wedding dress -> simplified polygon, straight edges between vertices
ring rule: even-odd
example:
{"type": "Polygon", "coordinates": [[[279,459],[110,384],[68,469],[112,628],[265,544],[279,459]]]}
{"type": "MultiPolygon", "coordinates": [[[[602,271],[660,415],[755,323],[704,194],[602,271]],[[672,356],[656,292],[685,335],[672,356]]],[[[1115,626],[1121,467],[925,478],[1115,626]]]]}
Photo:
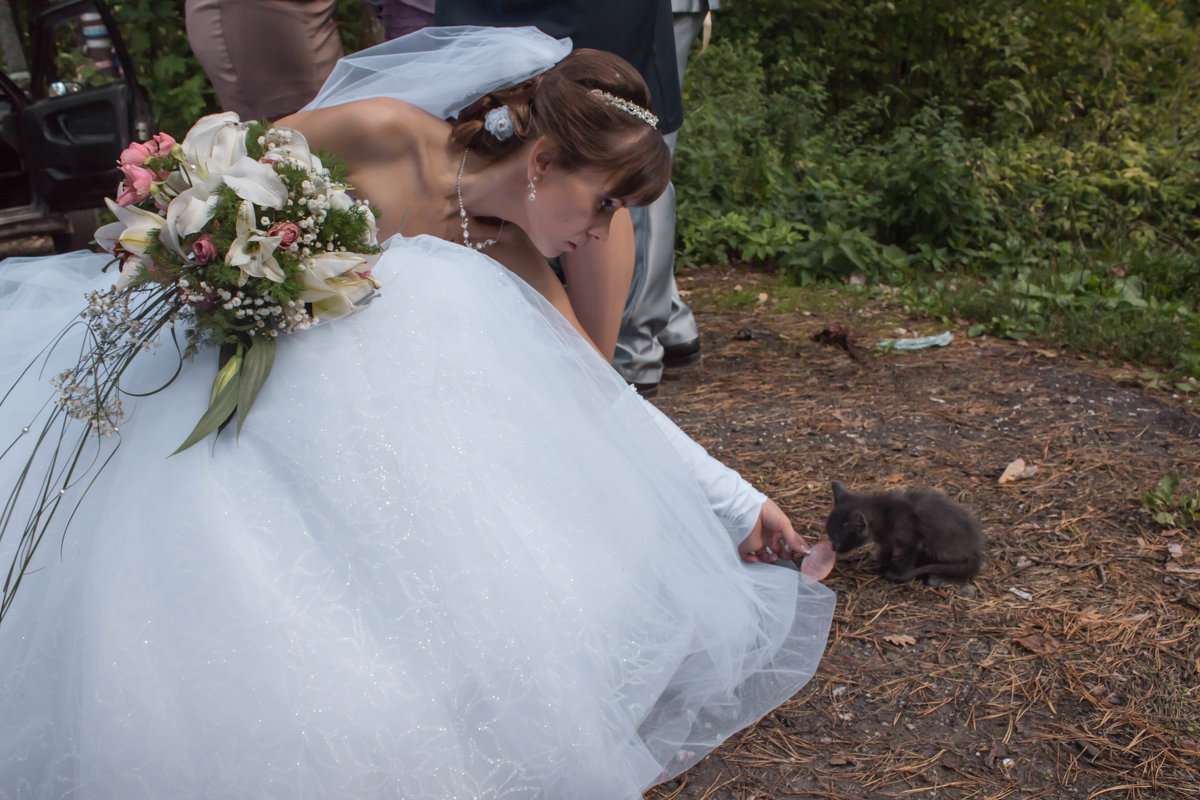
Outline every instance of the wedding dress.
{"type": "MultiPolygon", "coordinates": [[[[0,798],[584,798],[638,798],[646,787],[683,771],[726,738],[788,699],[811,677],[822,653],[833,608],[833,593],[792,569],[740,562],[734,546],[747,521],[696,478],[696,456],[537,293],[487,256],[432,237],[393,238],[374,271],[384,290],[365,312],[280,339],[275,368],[243,427],[168,458],[206,408],[216,359],[201,353],[160,393],[126,400],[127,419],[103,452],[113,454],[69,523],[46,536],[0,629],[0,798]]],[[[6,389],[48,340],[80,310],[84,291],[111,286],[102,255],[80,254],[0,262],[0,392],[6,389]]],[[[0,408],[0,469],[0,488],[17,482],[30,436],[21,433],[53,394],[47,380],[79,354],[64,342],[50,354],[42,374],[26,374],[0,408]]],[[[153,389],[172,375],[179,361],[168,351],[139,357],[125,388],[153,389]]],[[[13,543],[0,539],[0,564],[11,561],[13,543]]]]}

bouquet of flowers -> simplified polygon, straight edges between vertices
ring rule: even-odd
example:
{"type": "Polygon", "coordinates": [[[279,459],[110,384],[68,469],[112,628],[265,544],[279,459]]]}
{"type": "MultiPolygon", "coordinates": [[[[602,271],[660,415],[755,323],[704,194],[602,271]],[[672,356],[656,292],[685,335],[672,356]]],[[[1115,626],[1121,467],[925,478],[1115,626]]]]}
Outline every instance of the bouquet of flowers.
{"type": "Polygon", "coordinates": [[[121,274],[111,292],[91,296],[84,316],[94,347],[78,366],[59,375],[60,404],[69,415],[90,421],[101,435],[112,431],[121,418],[119,378],[133,356],[145,348],[160,330],[181,318],[189,320],[187,357],[206,344],[221,347],[222,365],[213,387],[208,411],[176,452],[195,444],[236,415],[238,431],[271,370],[277,336],[350,314],[366,305],[380,286],[370,275],[379,250],[374,214],[365,202],[356,202],[297,131],[256,123],[242,123],[233,112],[202,117],[179,144],[162,132],[147,142],[131,144],[120,156],[119,166],[124,176],[117,199],[105,201],[118,220],[97,230],[96,241],[120,262],[121,274]]]}
{"type": "MultiPolygon", "coordinates": [[[[118,433],[121,416],[122,376],[136,357],[168,333],[176,342],[175,321],[187,320],[185,358],[208,344],[220,348],[221,366],[209,397],[209,408],[176,453],[192,446],[236,417],[238,431],[271,371],[278,336],[361,310],[380,286],[369,274],[380,250],[373,211],[355,200],[297,131],[242,121],[227,112],[202,118],[180,144],[162,132],[146,142],[131,144],[119,157],[124,179],[115,200],[106,201],[118,220],[97,230],[96,241],[120,263],[121,274],[112,290],[92,293],[79,321],[86,336],[76,365],[57,375],[58,401],[45,408],[40,433],[32,419],[19,436],[33,439],[21,477],[0,509],[0,540],[13,528],[21,528],[0,600],[2,621],[36,549],[65,501],[67,523],[120,442],[104,448],[99,437],[118,433]],[[33,494],[23,524],[16,516],[24,492],[33,494]],[[71,417],[88,423],[80,430],[67,424],[71,417]]],[[[14,442],[0,449],[0,460],[17,450],[14,442]]],[[[42,351],[52,353],[62,337],[42,351]]],[[[0,392],[0,407],[9,394],[0,392]]],[[[35,371],[32,363],[21,375],[35,371]]]]}

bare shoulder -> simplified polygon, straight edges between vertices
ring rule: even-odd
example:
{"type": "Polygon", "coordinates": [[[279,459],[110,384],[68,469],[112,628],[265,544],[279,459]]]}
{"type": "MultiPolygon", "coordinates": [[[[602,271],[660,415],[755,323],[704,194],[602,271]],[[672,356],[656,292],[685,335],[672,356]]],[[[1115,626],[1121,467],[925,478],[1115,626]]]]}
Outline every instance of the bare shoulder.
{"type": "Polygon", "coordinates": [[[412,150],[416,144],[447,129],[447,124],[412,104],[392,98],[372,98],[315,110],[299,112],[277,121],[277,125],[293,128],[301,132],[312,147],[336,153],[351,164],[393,159],[412,150]]]}

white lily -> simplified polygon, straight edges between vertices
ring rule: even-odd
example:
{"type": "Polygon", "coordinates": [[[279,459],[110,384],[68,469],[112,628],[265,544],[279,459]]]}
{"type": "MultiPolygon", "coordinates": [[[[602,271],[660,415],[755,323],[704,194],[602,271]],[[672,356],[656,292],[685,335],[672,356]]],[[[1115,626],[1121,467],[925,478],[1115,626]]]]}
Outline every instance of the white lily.
{"type": "Polygon", "coordinates": [[[105,198],[106,205],[116,216],[118,221],[104,225],[96,231],[96,241],[107,252],[114,253],[118,243],[127,251],[140,255],[144,254],[152,240],[151,233],[162,228],[165,220],[155,213],[133,205],[121,207],[110,198],[105,198]]]}
{"type": "MultiPolygon", "coordinates": [[[[273,162],[292,160],[297,162],[309,171],[313,170],[314,157],[306,140],[298,131],[290,130],[290,141],[278,144],[264,154],[264,159],[273,162]]],[[[317,168],[320,169],[320,163],[317,159],[317,168]]]]}
{"type": "Polygon", "coordinates": [[[212,194],[210,188],[202,183],[182,192],[171,201],[167,209],[166,222],[160,235],[160,240],[182,258],[186,259],[187,255],[182,245],[183,238],[198,232],[211,220],[219,199],[216,195],[212,194]]]}
{"type": "Polygon", "coordinates": [[[244,201],[239,209],[236,225],[236,238],[230,246],[226,258],[226,263],[232,266],[237,266],[242,272],[239,285],[244,284],[249,277],[264,277],[277,283],[283,283],[287,277],[273,255],[280,243],[281,237],[267,235],[255,228],[255,214],[253,204],[244,201]]]}
{"type": "Polygon", "coordinates": [[[177,169],[170,172],[167,177],[159,186],[160,192],[168,201],[194,185],[189,179],[182,169],[177,169]]]}
{"type": "Polygon", "coordinates": [[[356,272],[365,271],[371,267],[366,257],[360,254],[344,252],[329,252],[317,254],[305,259],[302,264],[306,272],[306,277],[311,276],[316,281],[325,281],[351,271],[356,272]]]}
{"type": "Polygon", "coordinates": [[[141,256],[131,255],[126,257],[122,263],[121,272],[113,287],[113,291],[121,291],[128,287],[141,272],[150,268],[151,262],[141,256]]]}
{"type": "Polygon", "coordinates": [[[374,278],[361,276],[371,268],[377,257],[346,253],[326,253],[305,260],[303,276],[305,288],[300,297],[303,302],[311,304],[313,315],[323,320],[332,320],[358,311],[380,285],[374,278]]]}
{"type": "Polygon", "coordinates": [[[189,131],[181,145],[185,161],[193,167],[188,171],[201,180],[213,173],[223,173],[246,154],[245,131],[236,113],[227,112],[202,117],[189,131]]]}
{"type": "Polygon", "coordinates": [[[288,191],[272,165],[261,163],[247,156],[243,156],[222,172],[221,176],[224,181],[239,197],[256,205],[280,210],[288,198],[288,191]]]}

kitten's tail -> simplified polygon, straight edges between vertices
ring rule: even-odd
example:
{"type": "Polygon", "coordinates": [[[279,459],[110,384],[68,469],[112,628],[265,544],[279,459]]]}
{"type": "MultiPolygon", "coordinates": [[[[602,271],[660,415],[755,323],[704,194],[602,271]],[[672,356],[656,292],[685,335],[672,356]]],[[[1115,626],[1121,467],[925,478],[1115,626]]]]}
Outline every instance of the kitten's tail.
{"type": "Polygon", "coordinates": [[[966,580],[976,576],[981,572],[984,563],[982,559],[968,559],[963,561],[929,563],[912,569],[904,573],[893,576],[892,580],[905,581],[926,575],[935,575],[955,580],[966,580]]]}

